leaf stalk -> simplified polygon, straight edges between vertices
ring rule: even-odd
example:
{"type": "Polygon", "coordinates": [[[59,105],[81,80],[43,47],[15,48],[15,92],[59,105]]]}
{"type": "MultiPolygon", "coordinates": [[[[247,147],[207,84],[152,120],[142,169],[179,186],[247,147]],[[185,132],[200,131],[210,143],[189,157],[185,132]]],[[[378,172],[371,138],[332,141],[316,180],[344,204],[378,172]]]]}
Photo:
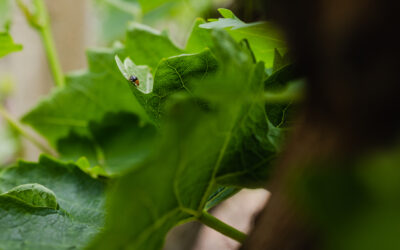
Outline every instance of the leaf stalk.
{"type": "Polygon", "coordinates": [[[221,221],[215,217],[204,211],[203,211],[197,219],[199,221],[213,229],[223,234],[228,237],[237,241],[240,243],[244,243],[246,239],[247,235],[246,234],[227,224],[221,221]]]}

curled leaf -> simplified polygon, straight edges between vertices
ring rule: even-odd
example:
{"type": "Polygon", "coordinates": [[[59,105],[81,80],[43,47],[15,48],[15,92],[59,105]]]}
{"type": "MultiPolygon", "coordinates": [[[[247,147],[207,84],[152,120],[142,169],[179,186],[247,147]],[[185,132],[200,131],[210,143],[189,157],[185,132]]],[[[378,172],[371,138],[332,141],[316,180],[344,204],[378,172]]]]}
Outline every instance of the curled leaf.
{"type": "Polygon", "coordinates": [[[13,198],[33,207],[48,208],[58,210],[59,206],[54,192],[44,186],[39,184],[34,183],[32,184],[26,184],[15,187],[0,196],[7,196],[13,198]]]}

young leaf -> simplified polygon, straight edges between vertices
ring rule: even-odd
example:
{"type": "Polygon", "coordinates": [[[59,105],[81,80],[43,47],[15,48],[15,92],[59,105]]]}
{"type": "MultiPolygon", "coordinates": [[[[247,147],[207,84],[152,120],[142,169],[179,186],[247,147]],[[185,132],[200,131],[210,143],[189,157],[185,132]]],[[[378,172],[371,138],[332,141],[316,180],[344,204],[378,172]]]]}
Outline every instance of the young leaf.
{"type": "Polygon", "coordinates": [[[45,187],[39,184],[33,183],[35,184],[26,184],[15,187],[5,193],[1,194],[0,196],[9,197],[33,207],[49,208],[52,209],[57,210],[59,206],[55,195],[52,191],[45,187]]]}
{"type": "Polygon", "coordinates": [[[210,22],[205,24],[201,24],[200,27],[207,29],[220,28],[226,29],[233,38],[237,41],[244,39],[248,40],[258,61],[265,61],[265,66],[268,68],[272,67],[274,56],[274,50],[277,49],[284,50],[286,46],[278,31],[271,23],[263,22],[251,23],[249,24],[245,23],[235,16],[230,10],[224,9],[219,9],[219,11],[224,18],[220,18],[216,21],[210,22]]]}
{"type": "Polygon", "coordinates": [[[185,54],[164,59],[160,62],[155,72],[153,92],[149,94],[144,94],[137,90],[135,86],[131,85],[131,88],[138,101],[142,104],[148,115],[155,123],[159,123],[161,117],[164,110],[163,106],[168,97],[175,93],[183,90],[189,93],[195,88],[192,81],[204,79],[208,76],[216,71],[217,67],[217,63],[210,50],[207,49],[202,52],[195,54],[185,54]]]}
{"type": "Polygon", "coordinates": [[[14,42],[12,38],[9,34],[8,32],[1,32],[0,30],[0,58],[10,53],[22,50],[22,45],[16,44],[14,42]]]}
{"type": "Polygon", "coordinates": [[[42,156],[38,163],[20,162],[15,166],[0,171],[0,196],[0,249],[62,249],[83,248],[92,237],[99,232],[103,225],[104,183],[98,180],[93,179],[81,171],[76,165],[64,163],[42,156]]]}
{"type": "Polygon", "coordinates": [[[142,65],[139,66],[135,65],[129,57],[125,58],[124,62],[123,64],[121,60],[120,59],[116,54],[115,59],[119,69],[124,76],[126,80],[130,81],[138,90],[145,94],[150,94],[153,90],[154,80],[152,75],[148,66],[142,65]]]}

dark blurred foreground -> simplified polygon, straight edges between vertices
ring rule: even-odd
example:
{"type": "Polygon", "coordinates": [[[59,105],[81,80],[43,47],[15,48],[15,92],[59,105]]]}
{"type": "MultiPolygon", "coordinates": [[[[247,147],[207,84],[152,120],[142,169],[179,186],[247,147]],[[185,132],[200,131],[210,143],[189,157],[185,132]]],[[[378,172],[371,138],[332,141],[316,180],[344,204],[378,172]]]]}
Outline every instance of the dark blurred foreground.
{"type": "Polygon", "coordinates": [[[399,44],[397,11],[399,6],[395,1],[383,0],[281,0],[265,2],[264,8],[269,16],[285,30],[290,44],[292,54],[299,65],[301,73],[308,78],[309,85],[304,109],[284,155],[276,168],[275,175],[269,189],[272,194],[271,199],[256,221],[256,226],[243,249],[352,249],[400,249],[400,158],[399,137],[400,77],[398,73],[399,44]]]}

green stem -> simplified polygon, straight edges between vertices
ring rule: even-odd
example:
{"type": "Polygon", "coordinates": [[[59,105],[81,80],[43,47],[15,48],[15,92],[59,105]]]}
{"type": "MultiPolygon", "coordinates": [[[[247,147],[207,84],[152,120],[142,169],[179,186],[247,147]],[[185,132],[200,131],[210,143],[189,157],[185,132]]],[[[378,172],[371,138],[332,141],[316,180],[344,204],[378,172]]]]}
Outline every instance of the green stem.
{"type": "Polygon", "coordinates": [[[0,116],[1,116],[8,122],[10,126],[32,143],[36,146],[42,151],[49,154],[54,156],[55,154],[54,152],[45,145],[43,144],[27,132],[19,122],[13,118],[12,117],[1,105],[0,108],[0,116]]]}
{"type": "Polygon", "coordinates": [[[230,238],[231,238],[243,244],[247,236],[246,234],[240,231],[221,221],[215,217],[204,211],[203,211],[201,215],[197,218],[197,220],[230,238]]]}
{"type": "Polygon", "coordinates": [[[35,11],[31,12],[29,8],[26,6],[22,0],[16,0],[19,7],[24,14],[28,22],[32,27],[38,31],[42,40],[54,81],[55,85],[62,88],[65,84],[65,80],[59,60],[53,37],[51,30],[50,19],[46,6],[43,0],[34,0],[35,11]]]}
{"type": "Polygon", "coordinates": [[[56,86],[61,87],[65,87],[65,81],[60,62],[58,56],[53,37],[51,30],[50,20],[49,15],[47,9],[43,0],[36,0],[36,6],[43,22],[39,29],[39,30],[43,43],[45,49],[49,64],[53,77],[56,86]]]}
{"type": "Polygon", "coordinates": [[[56,86],[60,87],[64,87],[65,85],[65,81],[64,77],[58,57],[55,47],[53,38],[52,37],[50,28],[44,28],[40,30],[40,32],[46,53],[55,84],[56,86]]]}

